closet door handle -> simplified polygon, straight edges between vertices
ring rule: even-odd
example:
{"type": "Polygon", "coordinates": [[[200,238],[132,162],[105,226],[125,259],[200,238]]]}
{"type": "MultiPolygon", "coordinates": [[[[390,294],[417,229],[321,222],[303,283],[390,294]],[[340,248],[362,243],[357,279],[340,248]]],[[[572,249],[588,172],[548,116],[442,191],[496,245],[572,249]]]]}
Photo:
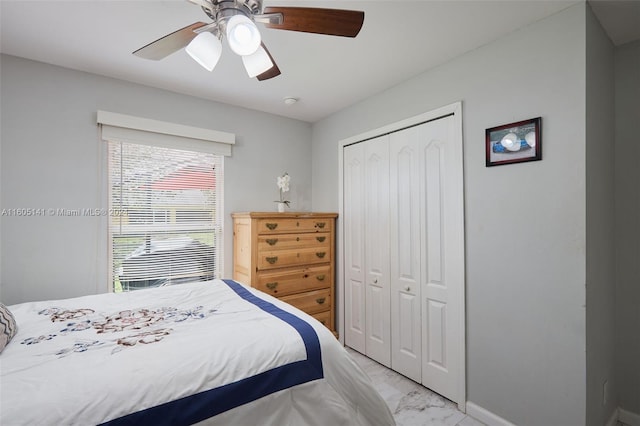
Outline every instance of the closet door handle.
{"type": "Polygon", "coordinates": [[[405,289],[405,291],[409,292],[411,289],[408,285],[405,289]]]}

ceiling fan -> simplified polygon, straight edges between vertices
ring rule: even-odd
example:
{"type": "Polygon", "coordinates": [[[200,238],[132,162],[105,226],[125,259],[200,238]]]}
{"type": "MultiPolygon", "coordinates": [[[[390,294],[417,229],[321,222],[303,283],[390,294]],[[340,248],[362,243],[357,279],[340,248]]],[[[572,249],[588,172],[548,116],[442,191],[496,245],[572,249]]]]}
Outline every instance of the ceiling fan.
{"type": "Polygon", "coordinates": [[[197,22],[167,35],[133,52],[138,57],[154,60],[160,60],[184,47],[190,56],[206,69],[212,71],[221,56],[222,48],[221,39],[225,36],[232,51],[241,56],[247,73],[261,81],[276,77],[281,73],[273,58],[262,41],[256,22],[268,28],[355,38],[364,22],[364,12],[351,10],[301,7],[267,7],[262,10],[262,0],[187,0],[200,6],[207,16],[214,21],[210,23],[197,22]]]}

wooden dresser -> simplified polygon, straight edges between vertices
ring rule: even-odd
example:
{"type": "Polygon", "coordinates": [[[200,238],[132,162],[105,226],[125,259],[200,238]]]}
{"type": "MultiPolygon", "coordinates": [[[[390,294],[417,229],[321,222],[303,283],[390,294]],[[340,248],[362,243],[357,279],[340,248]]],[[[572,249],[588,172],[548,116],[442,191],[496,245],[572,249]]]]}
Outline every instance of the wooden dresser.
{"type": "Polygon", "coordinates": [[[290,212],[282,213],[249,212],[232,214],[234,225],[234,241],[233,278],[289,303],[313,316],[335,333],[335,227],[336,213],[320,213],[290,212]]]}

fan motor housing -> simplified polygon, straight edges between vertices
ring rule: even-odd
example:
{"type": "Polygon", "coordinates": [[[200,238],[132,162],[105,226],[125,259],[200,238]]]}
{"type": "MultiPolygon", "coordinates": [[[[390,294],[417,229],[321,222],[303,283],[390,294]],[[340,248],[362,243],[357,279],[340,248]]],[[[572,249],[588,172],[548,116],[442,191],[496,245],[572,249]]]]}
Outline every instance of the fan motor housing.
{"type": "Polygon", "coordinates": [[[249,15],[253,14],[260,13],[262,5],[261,4],[261,0],[214,0],[213,3],[216,6],[221,9],[234,9],[242,12],[249,15]]]}
{"type": "Polygon", "coordinates": [[[261,6],[262,8],[261,0],[212,0],[213,10],[208,10],[203,7],[204,12],[212,19],[217,22],[224,21],[238,14],[242,14],[253,20],[253,15],[261,12],[261,6]]]}

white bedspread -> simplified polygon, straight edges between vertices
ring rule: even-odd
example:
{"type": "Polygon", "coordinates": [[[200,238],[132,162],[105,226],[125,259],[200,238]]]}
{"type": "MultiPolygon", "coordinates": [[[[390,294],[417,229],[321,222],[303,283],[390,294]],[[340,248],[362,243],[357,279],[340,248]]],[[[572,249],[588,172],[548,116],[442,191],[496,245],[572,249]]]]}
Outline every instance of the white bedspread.
{"type": "Polygon", "coordinates": [[[308,315],[267,295],[229,280],[216,280],[119,294],[106,294],[62,300],[27,303],[9,306],[18,324],[18,333],[0,355],[0,422],[3,426],[22,425],[160,424],[175,425],[203,422],[214,425],[319,425],[393,425],[394,421],[385,403],[372,387],[368,378],[327,329],[308,315]]]}

